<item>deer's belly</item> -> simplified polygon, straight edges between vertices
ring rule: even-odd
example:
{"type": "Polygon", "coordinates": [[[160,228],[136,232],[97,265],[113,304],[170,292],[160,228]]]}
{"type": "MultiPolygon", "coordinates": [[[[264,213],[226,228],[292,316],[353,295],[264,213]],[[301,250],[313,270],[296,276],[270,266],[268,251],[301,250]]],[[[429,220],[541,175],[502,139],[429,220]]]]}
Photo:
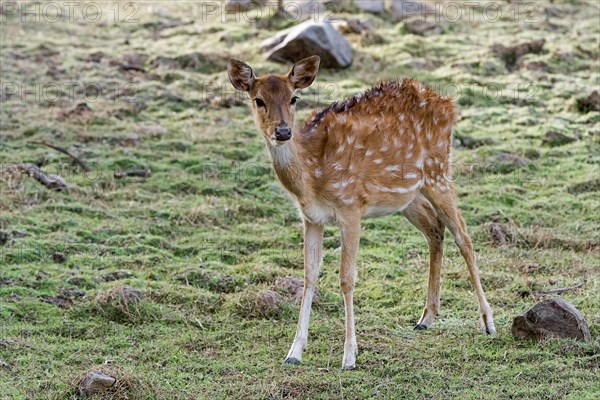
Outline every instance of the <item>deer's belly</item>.
{"type": "Polygon", "coordinates": [[[333,208],[324,204],[318,202],[314,202],[300,207],[300,211],[304,218],[313,223],[323,225],[335,219],[335,213],[333,208]]]}
{"type": "Polygon", "coordinates": [[[405,205],[394,206],[380,205],[376,205],[368,207],[363,215],[363,218],[372,218],[379,217],[401,212],[406,208],[408,204],[403,204],[405,205]]]}

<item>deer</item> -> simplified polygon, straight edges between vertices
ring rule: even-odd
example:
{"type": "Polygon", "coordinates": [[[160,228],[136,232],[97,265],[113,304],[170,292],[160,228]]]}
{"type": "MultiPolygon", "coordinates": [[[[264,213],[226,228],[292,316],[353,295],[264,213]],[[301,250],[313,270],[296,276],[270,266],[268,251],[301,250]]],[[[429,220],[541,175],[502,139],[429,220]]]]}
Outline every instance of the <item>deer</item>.
{"type": "Polygon", "coordinates": [[[481,284],[472,242],[458,204],[458,199],[451,175],[452,137],[457,115],[453,99],[439,94],[420,82],[410,79],[379,83],[363,93],[313,112],[299,130],[294,125],[296,107],[300,91],[312,85],[319,70],[320,56],[313,56],[297,61],[285,75],[272,73],[256,77],[250,65],[235,59],[229,59],[227,66],[229,80],[235,89],[249,95],[254,122],[264,138],[275,174],[298,208],[304,227],[304,285],[297,328],[293,343],[283,363],[299,364],[307,344],[311,307],[322,261],[324,225],[335,222],[340,228],[341,246],[340,284],[345,310],[345,337],[342,369],[355,369],[358,351],[353,303],[353,293],[357,276],[357,261],[362,219],[400,213],[421,232],[427,242],[429,251],[429,274],[426,304],[414,330],[430,329],[440,309],[441,270],[445,229],[448,228],[466,263],[478,304],[481,330],[489,334],[495,333],[493,314],[481,284]]]}

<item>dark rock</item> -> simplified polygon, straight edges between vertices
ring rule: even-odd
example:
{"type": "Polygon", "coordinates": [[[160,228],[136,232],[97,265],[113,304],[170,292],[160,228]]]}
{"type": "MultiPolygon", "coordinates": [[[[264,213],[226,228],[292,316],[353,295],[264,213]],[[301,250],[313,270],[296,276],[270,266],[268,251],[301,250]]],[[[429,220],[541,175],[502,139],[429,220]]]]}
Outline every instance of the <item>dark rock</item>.
{"type": "Polygon", "coordinates": [[[80,397],[84,397],[93,396],[105,392],[115,385],[116,381],[116,378],[99,371],[90,371],[81,379],[78,385],[78,393],[80,397]]]}
{"type": "Polygon", "coordinates": [[[89,54],[87,57],[82,59],[84,61],[97,63],[101,62],[101,61],[105,54],[101,51],[97,51],[99,52],[94,52],[89,54]]]}
{"type": "Polygon", "coordinates": [[[489,228],[489,231],[492,242],[495,246],[504,246],[508,244],[507,237],[507,233],[505,229],[501,224],[497,223],[492,223],[489,228]]]}
{"type": "Polygon", "coordinates": [[[454,138],[458,141],[458,145],[465,148],[469,149],[473,149],[481,147],[481,146],[493,144],[493,140],[490,138],[480,139],[476,139],[470,136],[459,134],[461,133],[455,132],[454,138]]]}
{"type": "Polygon", "coordinates": [[[84,297],[86,294],[86,292],[80,289],[69,288],[65,288],[61,290],[61,292],[62,294],[69,297],[84,297]]]}
{"type": "Polygon", "coordinates": [[[192,53],[184,54],[173,58],[162,56],[157,57],[150,62],[150,67],[155,68],[160,67],[170,69],[178,69],[194,71],[209,74],[221,71],[226,63],[228,56],[220,54],[194,52],[192,53]]]}
{"type": "Polygon", "coordinates": [[[522,157],[507,153],[503,153],[495,157],[494,161],[488,166],[488,171],[495,173],[504,173],[502,174],[510,173],[516,170],[518,170],[531,165],[531,160],[527,159],[529,158],[522,157]]]}
{"type": "Polygon", "coordinates": [[[0,245],[4,245],[7,243],[11,236],[8,232],[2,231],[0,231],[0,245]]]}
{"type": "Polygon", "coordinates": [[[522,57],[527,54],[540,54],[543,50],[545,43],[545,39],[542,39],[524,43],[515,46],[507,47],[501,44],[494,44],[492,47],[492,51],[496,56],[500,58],[505,62],[506,68],[510,71],[516,70],[522,57]]]}
{"type": "Polygon", "coordinates": [[[567,189],[569,193],[574,194],[584,193],[589,192],[596,192],[600,191],[600,178],[592,180],[575,184],[571,186],[567,189]]]}
{"type": "Polygon", "coordinates": [[[132,276],[131,272],[125,271],[114,271],[105,274],[99,277],[97,281],[105,282],[109,282],[128,278],[132,276]]]}
{"type": "Polygon", "coordinates": [[[341,33],[336,30],[330,22],[321,22],[315,23],[311,19],[279,34],[263,43],[260,47],[265,51],[267,51],[266,58],[272,61],[281,62],[295,62],[313,55],[318,55],[321,59],[321,66],[328,68],[344,68],[350,66],[353,60],[353,50],[349,42],[345,39],[341,33]]]}
{"type": "Polygon", "coordinates": [[[528,339],[539,340],[545,338],[553,337],[570,338],[586,342],[590,341],[590,332],[588,326],[580,312],[570,303],[561,298],[557,297],[556,298],[545,300],[537,304],[530,310],[514,318],[511,331],[515,339],[528,339]]]}
{"type": "Polygon", "coordinates": [[[58,295],[54,297],[52,296],[45,295],[41,295],[40,297],[40,301],[56,305],[57,306],[64,309],[67,309],[73,306],[73,301],[69,298],[66,297],[62,295],[58,295]]]}
{"type": "Polygon", "coordinates": [[[598,91],[593,91],[589,96],[576,99],[576,107],[578,112],[585,114],[592,111],[600,111],[600,95],[598,91]]]}
{"type": "Polygon", "coordinates": [[[58,252],[56,252],[52,254],[52,260],[57,263],[61,263],[65,262],[67,258],[65,254],[58,252]]]}
{"type": "Polygon", "coordinates": [[[549,67],[548,64],[542,61],[530,61],[525,63],[521,63],[520,66],[530,71],[535,71],[548,72],[549,67]]]}
{"type": "Polygon", "coordinates": [[[433,22],[428,22],[417,18],[418,19],[412,19],[407,21],[404,26],[404,29],[409,33],[422,36],[430,36],[434,35],[441,34],[443,30],[442,30],[441,26],[433,22]]]}
{"type": "Polygon", "coordinates": [[[551,147],[555,147],[560,146],[571,143],[576,141],[576,139],[563,134],[559,132],[549,131],[544,136],[542,140],[542,145],[547,145],[551,147]]]}

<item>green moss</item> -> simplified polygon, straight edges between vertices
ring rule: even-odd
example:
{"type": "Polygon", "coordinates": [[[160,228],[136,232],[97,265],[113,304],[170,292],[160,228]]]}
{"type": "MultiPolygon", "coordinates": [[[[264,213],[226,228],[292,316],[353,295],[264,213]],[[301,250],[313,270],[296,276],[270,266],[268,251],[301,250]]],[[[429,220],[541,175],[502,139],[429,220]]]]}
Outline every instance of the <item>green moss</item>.
{"type": "MultiPolygon", "coordinates": [[[[234,16],[204,15],[189,2],[138,8],[139,23],[21,22],[21,15],[7,15],[2,30],[2,82],[92,82],[101,85],[102,95],[93,100],[94,88],[81,88],[71,100],[65,86],[50,90],[60,101],[31,96],[2,98],[0,147],[3,163],[37,162],[79,187],[59,194],[24,176],[0,175],[0,398],[72,398],[72,380],[89,367],[111,360],[142,379],[142,398],[417,398],[595,398],[600,390],[597,378],[600,330],[598,288],[598,136],[600,116],[589,104],[579,113],[576,100],[586,98],[597,84],[598,10],[590,4],[538,2],[537,24],[514,20],[514,4],[502,3],[503,16],[495,22],[482,20],[483,6],[475,7],[473,22],[444,23],[444,34],[428,37],[401,34],[402,25],[387,16],[369,16],[385,42],[362,47],[360,35],[347,35],[356,51],[354,65],[343,70],[322,69],[315,85],[303,93],[298,108],[299,122],[314,109],[362,91],[379,81],[408,77],[422,80],[458,103],[459,121],[455,131],[454,176],[460,203],[477,251],[482,281],[496,315],[497,337],[478,334],[477,308],[465,265],[450,235],[446,233],[440,314],[433,328],[425,332],[412,331],[427,298],[428,248],[421,234],[400,215],[364,221],[355,294],[359,353],[356,371],[339,372],[343,348],[344,308],[339,286],[339,229],[326,227],[318,298],[312,310],[308,349],[299,368],[281,365],[293,338],[299,306],[284,295],[276,308],[257,304],[257,297],[272,289],[279,276],[303,277],[302,227],[295,207],[276,181],[260,134],[255,130],[247,105],[220,106],[220,100],[236,96],[227,79],[225,60],[229,55],[248,61],[258,74],[288,68],[264,60],[258,51],[261,41],[298,21],[281,18],[236,21],[234,16]],[[588,282],[580,289],[563,293],[586,317],[594,340],[586,344],[561,339],[537,343],[515,341],[510,334],[511,319],[536,303],[531,293],[577,285],[584,276],[588,282]],[[545,37],[544,52],[523,59],[546,67],[536,71],[518,66],[510,73],[491,49],[495,43],[511,46],[545,37]],[[88,174],[71,165],[68,156],[27,142],[45,140],[66,147],[93,166],[88,174]],[[70,288],[86,291],[68,310],[40,301],[40,295],[55,296],[70,288]],[[145,297],[125,307],[105,295],[125,284],[139,289],[145,297]],[[145,71],[121,71],[112,61],[134,52],[148,54],[145,71]],[[546,132],[559,131],[576,140],[556,148],[540,145],[546,132]],[[508,245],[495,247],[489,233],[490,222],[501,223],[507,230],[508,245]],[[149,167],[152,177],[113,179],[114,171],[149,167]],[[65,114],[84,100],[93,111],[88,117],[65,114]],[[180,67],[151,66],[159,56],[178,62],[180,67]],[[98,50],[105,53],[99,62],[85,60],[98,50]],[[562,17],[546,16],[546,7],[557,8],[562,17]],[[144,133],[147,125],[160,125],[159,133],[144,133]],[[139,137],[125,145],[123,139],[134,133],[139,137]]],[[[345,6],[332,14],[339,19],[353,17],[345,6]]]]}

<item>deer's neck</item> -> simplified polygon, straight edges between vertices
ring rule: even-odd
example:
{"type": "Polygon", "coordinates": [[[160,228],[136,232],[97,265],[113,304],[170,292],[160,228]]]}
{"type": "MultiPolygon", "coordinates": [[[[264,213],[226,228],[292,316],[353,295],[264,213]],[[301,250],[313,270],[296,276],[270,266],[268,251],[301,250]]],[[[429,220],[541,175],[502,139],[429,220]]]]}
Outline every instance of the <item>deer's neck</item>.
{"type": "Polygon", "coordinates": [[[304,182],[305,176],[302,172],[304,168],[301,156],[301,152],[300,145],[293,139],[285,145],[276,147],[270,145],[268,146],[274,170],[278,178],[286,189],[298,198],[302,197],[306,183],[304,182]]]}

